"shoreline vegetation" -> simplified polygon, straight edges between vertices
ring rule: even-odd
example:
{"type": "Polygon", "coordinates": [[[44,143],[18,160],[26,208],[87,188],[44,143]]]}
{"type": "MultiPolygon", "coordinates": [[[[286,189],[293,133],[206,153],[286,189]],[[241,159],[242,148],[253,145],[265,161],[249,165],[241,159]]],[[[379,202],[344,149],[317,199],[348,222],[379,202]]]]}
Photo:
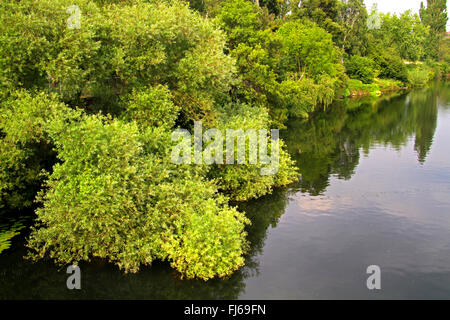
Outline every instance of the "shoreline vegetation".
{"type": "MultiPolygon", "coordinates": [[[[381,14],[374,8],[367,10],[362,0],[251,1],[247,0],[126,0],[78,0],[75,5],[72,0],[4,0],[0,7],[0,219],[13,216],[20,220],[23,213],[32,210],[36,215],[27,240],[30,260],[51,259],[60,266],[95,259],[107,260],[126,272],[135,272],[157,260],[168,261],[182,278],[208,279],[229,276],[243,266],[248,248],[246,229],[251,221],[231,203],[262,197],[299,179],[299,173],[283,140],[279,140],[279,165],[276,175],[261,175],[262,164],[245,163],[231,165],[178,164],[171,163],[172,132],[177,129],[192,129],[199,120],[204,128],[254,130],[285,129],[288,119],[304,118],[331,107],[336,99],[352,96],[377,96],[385,92],[423,86],[432,80],[448,78],[450,61],[449,38],[445,33],[447,14],[445,0],[429,0],[420,9],[420,16],[409,11],[399,15],[381,14]]],[[[23,228],[13,220],[1,225],[0,250],[8,250],[13,237],[23,228]]]]}
{"type": "MultiPolygon", "coordinates": [[[[348,87],[345,92],[345,97],[362,97],[371,96],[376,97],[388,93],[404,90],[406,90],[423,87],[434,81],[447,80],[450,74],[444,74],[437,76],[434,70],[429,67],[421,67],[415,65],[408,70],[408,83],[403,83],[400,81],[392,79],[386,79],[374,78],[372,84],[366,84],[359,80],[355,79],[350,79],[348,83],[348,87]]],[[[405,65],[408,65],[405,60],[405,65]]]]}

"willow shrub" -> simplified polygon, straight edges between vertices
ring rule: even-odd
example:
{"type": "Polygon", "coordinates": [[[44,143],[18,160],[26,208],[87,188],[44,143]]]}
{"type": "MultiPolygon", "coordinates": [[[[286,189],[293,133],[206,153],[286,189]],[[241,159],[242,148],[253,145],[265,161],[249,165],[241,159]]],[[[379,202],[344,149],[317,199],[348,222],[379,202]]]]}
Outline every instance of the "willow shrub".
{"type": "Polygon", "coordinates": [[[35,94],[19,91],[7,103],[3,104],[0,122],[2,134],[1,144],[2,148],[0,169],[2,201],[7,205],[12,201],[21,206],[32,200],[33,196],[26,193],[30,185],[40,186],[42,179],[40,173],[43,168],[41,149],[54,147],[59,159],[38,197],[41,207],[36,211],[38,224],[33,228],[29,241],[31,256],[36,259],[49,256],[59,263],[75,263],[97,257],[108,259],[126,271],[136,272],[140,265],[150,264],[154,259],[165,259],[185,277],[207,279],[216,276],[228,276],[244,263],[243,255],[247,247],[244,228],[248,221],[243,214],[228,206],[226,197],[217,193],[217,187],[213,182],[204,179],[204,169],[193,166],[176,166],[169,162],[170,133],[165,126],[151,126],[140,130],[134,121],[128,123],[96,115],[88,116],[57,101],[56,97],[41,93],[35,94]]]}
{"type": "MultiPolygon", "coordinates": [[[[245,164],[204,166],[204,170],[208,171],[208,176],[216,181],[220,190],[224,192],[234,200],[243,201],[262,196],[271,192],[274,187],[286,185],[296,180],[296,170],[289,155],[285,150],[283,142],[280,138],[280,154],[279,169],[276,175],[262,175],[261,170],[265,165],[248,163],[248,156],[245,164]]],[[[164,141],[161,136],[165,131],[155,125],[170,128],[174,126],[177,112],[176,106],[171,103],[167,91],[163,88],[146,88],[133,92],[124,103],[126,105],[125,118],[135,120],[144,132],[151,132],[158,137],[153,141],[164,141]]],[[[269,129],[270,118],[266,108],[237,103],[231,103],[224,106],[216,106],[217,118],[215,127],[221,131],[223,136],[223,146],[226,147],[226,129],[240,129],[244,131],[250,129],[269,129]]],[[[161,145],[153,150],[156,151],[168,147],[161,145]]],[[[268,136],[267,143],[270,152],[271,140],[268,136]]],[[[170,145],[170,141],[165,141],[165,145],[170,145]]],[[[209,128],[206,123],[205,129],[209,128]]]]}
{"type": "MultiPolygon", "coordinates": [[[[254,164],[249,163],[249,156],[248,149],[249,139],[246,137],[246,158],[244,164],[231,164],[215,165],[210,167],[209,176],[216,180],[220,189],[227,194],[234,200],[239,201],[245,201],[253,198],[257,198],[270,193],[274,187],[278,187],[286,185],[293,182],[298,178],[296,169],[290,155],[286,152],[284,143],[280,137],[279,142],[279,156],[278,171],[272,175],[261,175],[261,169],[268,166],[260,163],[254,164]]],[[[251,129],[257,130],[266,129],[270,136],[269,124],[270,125],[269,115],[266,109],[262,107],[259,108],[245,104],[229,104],[221,108],[220,117],[218,121],[218,128],[222,131],[224,138],[223,146],[226,146],[225,133],[227,129],[240,129],[244,131],[251,129]]],[[[271,140],[269,135],[267,138],[267,147],[269,158],[271,153],[271,140]]]]}
{"type": "Polygon", "coordinates": [[[41,93],[35,95],[24,91],[18,91],[13,93],[11,97],[1,105],[0,111],[0,207],[18,209],[30,206],[37,191],[43,181],[42,170],[50,170],[56,159],[52,147],[51,140],[46,132],[45,127],[47,123],[69,116],[68,109],[64,104],[57,101],[56,97],[41,93]]]}
{"type": "MultiPolygon", "coordinates": [[[[156,259],[166,260],[185,277],[207,279],[217,276],[228,276],[245,262],[243,256],[246,245],[244,227],[248,221],[242,213],[227,205],[227,198],[218,194],[214,183],[203,179],[202,174],[194,167],[179,167],[172,164],[163,156],[148,152],[154,145],[156,136],[153,132],[142,134],[135,122],[128,123],[94,115],[90,116],[80,115],[77,120],[49,122],[46,129],[55,145],[60,163],[55,165],[43,192],[37,197],[43,206],[37,209],[37,226],[33,228],[28,245],[32,250],[31,257],[36,259],[49,255],[58,263],[75,263],[95,257],[104,258],[116,264],[127,272],[136,272],[141,265],[147,265],[156,259]]],[[[162,138],[171,137],[167,132],[162,138]]]]}
{"type": "MultiPolygon", "coordinates": [[[[73,1],[67,0],[46,0],[38,1],[30,0],[18,1],[7,0],[0,3],[0,23],[2,27],[0,31],[0,88],[11,92],[18,88],[50,88],[65,97],[71,97],[82,89],[84,81],[93,76],[93,65],[92,60],[96,58],[100,45],[100,41],[94,41],[94,33],[88,28],[84,26],[80,29],[70,30],[67,26],[67,21],[70,15],[66,11],[69,6],[74,5],[73,1]]],[[[86,0],[81,0],[76,2],[83,12],[83,22],[89,18],[94,19],[99,18],[99,13],[96,5],[86,0]]]]}
{"type": "Polygon", "coordinates": [[[132,93],[123,99],[124,110],[122,116],[126,121],[134,120],[142,127],[164,126],[168,128],[172,128],[179,115],[180,107],[173,103],[171,94],[167,87],[159,85],[152,87],[146,87],[137,89],[133,89],[132,93]]]}
{"type": "Polygon", "coordinates": [[[315,110],[317,106],[321,105],[328,106],[333,100],[335,95],[335,91],[333,88],[333,79],[329,77],[329,85],[326,85],[326,82],[322,83],[315,83],[311,78],[305,78],[301,80],[286,80],[280,83],[279,88],[280,96],[279,101],[279,105],[282,105],[288,112],[289,116],[307,118],[311,112],[315,110]]]}
{"type": "Polygon", "coordinates": [[[229,91],[237,81],[233,57],[225,55],[225,37],[213,22],[188,9],[187,4],[137,1],[99,7],[93,2],[80,0],[77,4],[82,12],[81,29],[68,29],[66,8],[73,4],[70,0],[14,1],[8,0],[0,3],[0,21],[4,27],[0,31],[0,89],[2,102],[0,124],[0,200],[29,205],[36,190],[42,189],[37,199],[41,205],[37,210],[37,225],[33,228],[29,241],[33,259],[49,256],[59,263],[75,263],[97,257],[108,259],[127,272],[136,272],[140,266],[149,264],[155,259],[168,260],[184,277],[205,279],[229,275],[244,263],[243,255],[247,246],[244,228],[248,221],[243,214],[228,205],[228,195],[235,199],[243,200],[267,194],[274,186],[286,184],[293,180],[292,163],[287,153],[281,150],[279,173],[274,176],[261,176],[259,167],[243,165],[217,167],[197,166],[176,166],[170,162],[171,131],[176,123],[184,124],[201,119],[206,127],[235,128],[267,128],[269,124],[267,111],[257,108],[223,110],[219,106],[230,99],[229,91]],[[49,92],[53,94],[16,92],[17,88],[49,92]],[[42,187],[43,168],[48,178],[42,187]],[[99,113],[108,113],[113,115],[105,117],[99,113]]]}
{"type": "Polygon", "coordinates": [[[375,64],[371,58],[354,55],[349,57],[345,60],[345,64],[346,72],[351,79],[357,79],[361,81],[365,84],[369,84],[373,83],[376,75],[375,70],[375,64]]]}

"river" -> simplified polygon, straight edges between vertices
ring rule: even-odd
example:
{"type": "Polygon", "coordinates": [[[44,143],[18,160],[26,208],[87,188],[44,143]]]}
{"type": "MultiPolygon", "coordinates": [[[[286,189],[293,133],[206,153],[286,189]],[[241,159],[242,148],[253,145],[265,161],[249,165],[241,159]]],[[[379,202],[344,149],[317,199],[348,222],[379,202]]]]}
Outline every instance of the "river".
{"type": "Polygon", "coordinates": [[[326,111],[317,112],[308,120],[292,120],[281,134],[300,169],[301,177],[299,182],[282,189],[275,190],[271,195],[239,205],[241,210],[245,210],[252,223],[248,230],[251,247],[245,266],[228,279],[216,279],[206,282],[198,280],[180,280],[166,263],[158,262],[136,274],[124,274],[116,267],[100,261],[80,264],[82,289],[78,290],[67,290],[65,268],[58,268],[50,260],[33,263],[22,258],[26,253],[23,238],[15,238],[12,248],[0,255],[0,299],[271,299],[389,299],[450,298],[450,85],[445,83],[403,93],[397,93],[381,97],[337,102],[326,111]],[[366,284],[367,266],[378,265],[381,272],[381,289],[369,290],[366,284]]]}

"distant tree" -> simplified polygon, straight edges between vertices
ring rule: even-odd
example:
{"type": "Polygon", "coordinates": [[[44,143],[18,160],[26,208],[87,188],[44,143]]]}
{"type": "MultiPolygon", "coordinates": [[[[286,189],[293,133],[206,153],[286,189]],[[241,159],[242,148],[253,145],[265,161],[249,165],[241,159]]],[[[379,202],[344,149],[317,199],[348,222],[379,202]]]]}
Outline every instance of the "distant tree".
{"type": "Polygon", "coordinates": [[[427,0],[427,5],[425,8],[423,2],[421,2],[420,15],[423,22],[431,27],[431,29],[437,33],[442,33],[446,31],[446,25],[448,18],[447,13],[447,9],[446,0],[427,0]]]}
{"type": "Polygon", "coordinates": [[[373,52],[374,46],[378,52],[382,54],[388,51],[398,57],[404,59],[413,61],[424,60],[427,53],[426,49],[427,41],[429,34],[429,27],[422,23],[418,15],[412,13],[408,10],[400,15],[380,14],[382,21],[380,28],[369,30],[370,39],[368,44],[369,50],[373,52]]]}
{"type": "Polygon", "coordinates": [[[427,0],[427,6],[425,7],[423,2],[421,3],[420,14],[421,19],[424,24],[430,27],[430,32],[428,40],[427,50],[429,54],[429,58],[435,59],[439,58],[440,49],[441,45],[441,41],[446,30],[446,25],[448,18],[447,11],[447,7],[446,0],[427,0]]]}

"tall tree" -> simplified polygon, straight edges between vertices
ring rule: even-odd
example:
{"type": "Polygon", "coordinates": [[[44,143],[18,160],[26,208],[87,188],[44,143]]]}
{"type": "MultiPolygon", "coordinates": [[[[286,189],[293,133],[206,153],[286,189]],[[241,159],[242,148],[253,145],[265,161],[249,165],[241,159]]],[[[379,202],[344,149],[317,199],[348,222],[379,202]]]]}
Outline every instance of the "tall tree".
{"type": "Polygon", "coordinates": [[[365,53],[366,50],[365,45],[367,42],[367,32],[368,30],[367,25],[368,13],[363,0],[343,0],[340,8],[339,19],[343,27],[343,33],[341,39],[338,40],[338,45],[348,53],[361,55],[365,53]]]}
{"type": "Polygon", "coordinates": [[[440,48],[441,41],[446,30],[446,25],[448,18],[447,11],[447,7],[446,0],[427,0],[427,6],[425,7],[423,1],[421,4],[420,15],[422,22],[430,27],[430,33],[429,37],[428,46],[430,58],[437,59],[439,58],[440,48]]]}
{"type": "Polygon", "coordinates": [[[341,38],[344,32],[344,29],[341,23],[339,15],[340,13],[341,2],[338,0],[303,0],[299,1],[298,5],[293,5],[292,9],[294,17],[306,18],[314,22],[322,28],[332,34],[334,41],[341,38]]]}

